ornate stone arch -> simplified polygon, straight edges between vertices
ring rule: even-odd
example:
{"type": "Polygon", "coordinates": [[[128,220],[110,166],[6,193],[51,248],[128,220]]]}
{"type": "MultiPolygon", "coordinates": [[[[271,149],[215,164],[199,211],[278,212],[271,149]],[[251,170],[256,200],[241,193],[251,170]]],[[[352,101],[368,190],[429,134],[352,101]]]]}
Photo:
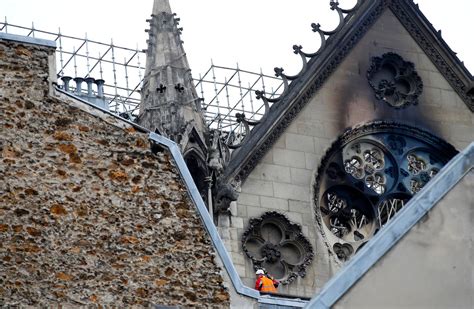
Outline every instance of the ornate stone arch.
{"type": "Polygon", "coordinates": [[[379,121],[345,131],[331,146],[324,156],[318,169],[314,189],[314,202],[316,221],[330,251],[338,262],[342,262],[350,258],[381,228],[389,222],[393,217],[407,202],[416,193],[457,153],[453,146],[426,131],[400,123],[379,121]]]}

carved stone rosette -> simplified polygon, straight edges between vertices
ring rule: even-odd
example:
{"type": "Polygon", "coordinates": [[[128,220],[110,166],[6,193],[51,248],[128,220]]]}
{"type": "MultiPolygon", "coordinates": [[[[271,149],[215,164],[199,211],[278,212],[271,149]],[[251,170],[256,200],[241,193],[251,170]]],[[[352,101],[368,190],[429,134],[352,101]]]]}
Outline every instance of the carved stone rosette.
{"type": "Polygon", "coordinates": [[[414,64],[410,62],[404,61],[402,57],[394,53],[389,52],[379,57],[373,57],[371,66],[367,73],[368,82],[374,91],[376,98],[385,102],[390,106],[396,108],[403,108],[411,105],[418,105],[418,98],[422,92],[423,88],[423,84],[421,79],[418,75],[415,70],[414,64]]]}
{"type": "Polygon", "coordinates": [[[283,284],[288,284],[294,281],[298,276],[305,277],[307,267],[312,261],[314,254],[311,244],[302,233],[300,226],[290,222],[286,216],[277,212],[267,212],[259,218],[250,219],[249,227],[242,236],[242,247],[247,257],[251,259],[253,263],[254,269],[263,268],[271,275],[283,284]]]}
{"type": "Polygon", "coordinates": [[[324,157],[318,170],[315,186],[314,197],[316,220],[330,252],[337,257],[336,261],[343,262],[351,257],[375,234],[382,228],[405,206],[412,196],[422,189],[457,152],[453,147],[440,139],[422,130],[393,122],[376,122],[346,132],[333,144],[324,157]]]}

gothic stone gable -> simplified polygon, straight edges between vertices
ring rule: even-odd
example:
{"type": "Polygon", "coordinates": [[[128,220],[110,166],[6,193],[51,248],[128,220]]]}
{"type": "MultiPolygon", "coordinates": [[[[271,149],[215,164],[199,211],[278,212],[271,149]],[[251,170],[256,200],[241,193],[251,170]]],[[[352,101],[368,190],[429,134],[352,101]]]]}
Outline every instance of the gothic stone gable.
{"type": "MultiPolygon", "coordinates": [[[[326,149],[348,128],[378,120],[397,122],[426,130],[461,149],[468,145],[474,135],[474,115],[461,98],[389,8],[385,8],[380,16],[319,89],[268,149],[265,154],[255,166],[248,171],[248,176],[243,183],[234,218],[229,228],[230,234],[242,235],[250,219],[257,217],[268,211],[276,211],[286,214],[292,222],[302,225],[304,234],[316,249],[316,255],[312,264],[307,270],[307,277],[281,290],[287,293],[306,296],[312,295],[316,287],[321,287],[332,274],[329,255],[323,248],[323,240],[317,230],[312,202],[312,184],[316,174],[316,170],[326,149]],[[395,108],[378,99],[367,78],[367,73],[372,64],[373,57],[380,57],[388,53],[394,53],[401,57],[404,62],[411,62],[422,83],[422,89],[417,98],[417,104],[409,104],[401,108],[395,108]]],[[[252,267],[242,259],[243,253],[238,246],[232,246],[233,250],[232,254],[236,265],[240,265],[242,278],[250,284],[254,276],[252,267]]],[[[227,240],[233,244],[238,241],[227,240]]]]}

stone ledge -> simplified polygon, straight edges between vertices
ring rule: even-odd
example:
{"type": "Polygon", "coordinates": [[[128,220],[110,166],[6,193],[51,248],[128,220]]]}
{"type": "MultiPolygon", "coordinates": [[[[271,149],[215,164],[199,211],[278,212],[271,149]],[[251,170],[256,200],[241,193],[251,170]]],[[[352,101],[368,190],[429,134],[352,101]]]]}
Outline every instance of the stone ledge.
{"type": "Polygon", "coordinates": [[[56,42],[54,41],[43,39],[35,38],[24,36],[12,34],[4,33],[0,32],[0,40],[3,40],[12,41],[30,44],[44,46],[52,48],[56,48],[56,42]]]}

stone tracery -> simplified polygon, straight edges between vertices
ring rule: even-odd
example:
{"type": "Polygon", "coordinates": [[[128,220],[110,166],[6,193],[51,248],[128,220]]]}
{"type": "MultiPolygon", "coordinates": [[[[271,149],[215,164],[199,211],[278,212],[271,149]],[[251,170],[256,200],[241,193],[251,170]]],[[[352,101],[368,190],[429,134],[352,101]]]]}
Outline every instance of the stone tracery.
{"type": "Polygon", "coordinates": [[[249,227],[246,232],[242,235],[242,248],[246,255],[252,260],[254,268],[264,268],[273,276],[283,284],[287,284],[292,282],[299,276],[304,278],[306,268],[311,262],[314,255],[312,247],[310,243],[302,233],[299,225],[292,223],[283,215],[277,212],[267,212],[258,218],[251,219],[249,227]]]}
{"type": "Polygon", "coordinates": [[[316,218],[330,251],[341,261],[346,261],[380,229],[388,223],[407,203],[409,199],[423,188],[429,180],[433,178],[447,161],[455,155],[456,151],[452,146],[428,133],[418,129],[396,123],[376,122],[347,132],[336,141],[328,151],[319,168],[315,189],[316,218]]]}
{"type": "Polygon", "coordinates": [[[423,84],[421,79],[416,72],[413,63],[404,61],[402,57],[394,53],[390,52],[385,54],[380,57],[373,57],[371,66],[366,74],[370,85],[374,91],[376,98],[383,101],[394,108],[402,108],[411,104],[415,105],[418,104],[418,98],[421,94],[423,89],[423,84]]]}

